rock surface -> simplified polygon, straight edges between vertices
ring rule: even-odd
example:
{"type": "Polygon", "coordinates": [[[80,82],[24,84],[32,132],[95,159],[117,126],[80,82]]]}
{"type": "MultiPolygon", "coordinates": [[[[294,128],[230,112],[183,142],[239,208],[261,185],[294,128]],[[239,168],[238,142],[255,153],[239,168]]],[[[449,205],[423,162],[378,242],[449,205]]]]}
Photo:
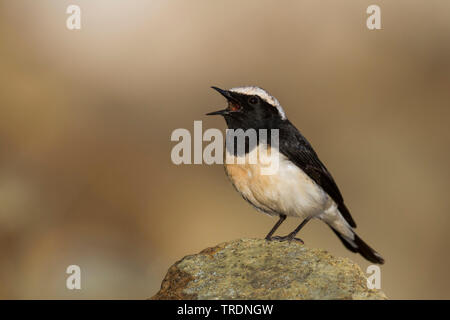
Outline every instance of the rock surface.
{"type": "Polygon", "coordinates": [[[297,242],[290,242],[268,241],[261,239],[241,239],[220,244],[215,247],[206,249],[198,254],[187,256],[170,267],[158,293],[150,299],[387,299],[382,291],[368,289],[366,277],[359,267],[348,259],[334,257],[323,250],[308,248],[297,242]]]}

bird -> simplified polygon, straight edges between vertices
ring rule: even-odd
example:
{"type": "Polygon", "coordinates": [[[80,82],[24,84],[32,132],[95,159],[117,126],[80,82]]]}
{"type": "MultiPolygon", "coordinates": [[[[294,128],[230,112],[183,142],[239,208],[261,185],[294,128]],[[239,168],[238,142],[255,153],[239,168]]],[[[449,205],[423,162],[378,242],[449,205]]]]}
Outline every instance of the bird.
{"type": "Polygon", "coordinates": [[[257,139],[256,143],[251,144],[249,139],[245,139],[245,148],[228,148],[228,141],[224,151],[224,162],[225,172],[234,187],[244,199],[259,211],[280,218],[264,239],[270,241],[303,241],[295,236],[311,219],[317,219],[326,223],[341,241],[345,247],[354,253],[358,253],[372,263],[384,264],[383,257],[362,240],[355,232],[356,224],[344,202],[343,197],[333,177],[318,156],[309,142],[289,120],[279,101],[265,90],[256,86],[246,86],[236,87],[226,90],[213,86],[212,88],[226,98],[228,105],[225,109],[208,113],[205,115],[220,115],[224,117],[229,130],[245,132],[252,129],[256,131],[257,139]],[[279,158],[278,169],[272,174],[261,174],[262,163],[259,157],[254,164],[247,161],[252,154],[265,149],[279,158]],[[302,221],[295,230],[285,236],[274,236],[274,234],[287,217],[301,218],[302,221]],[[274,144],[271,140],[261,134],[262,130],[278,132],[278,143],[274,144]]]}

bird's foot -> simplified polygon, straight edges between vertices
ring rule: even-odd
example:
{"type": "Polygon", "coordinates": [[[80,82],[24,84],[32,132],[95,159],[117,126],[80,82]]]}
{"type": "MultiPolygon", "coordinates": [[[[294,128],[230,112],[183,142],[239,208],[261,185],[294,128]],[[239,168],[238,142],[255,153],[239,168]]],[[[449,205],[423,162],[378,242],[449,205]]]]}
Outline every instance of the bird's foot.
{"type": "Polygon", "coordinates": [[[289,241],[289,242],[293,241],[298,242],[302,244],[304,244],[304,241],[302,239],[293,237],[294,236],[288,235],[286,236],[274,236],[270,238],[266,238],[266,240],[273,241],[289,241]]]}

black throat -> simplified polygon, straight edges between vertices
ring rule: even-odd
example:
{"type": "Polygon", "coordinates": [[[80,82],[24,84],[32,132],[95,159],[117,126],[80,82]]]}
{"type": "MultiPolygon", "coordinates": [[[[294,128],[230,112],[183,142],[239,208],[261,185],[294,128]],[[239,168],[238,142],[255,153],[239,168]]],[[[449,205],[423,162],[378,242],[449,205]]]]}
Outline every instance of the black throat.
{"type": "Polygon", "coordinates": [[[241,157],[248,153],[261,144],[271,146],[274,142],[277,148],[280,140],[287,136],[290,130],[296,130],[288,120],[284,120],[280,118],[269,118],[264,121],[255,121],[243,120],[229,116],[224,116],[228,127],[226,134],[226,146],[227,152],[237,157],[241,157]]]}

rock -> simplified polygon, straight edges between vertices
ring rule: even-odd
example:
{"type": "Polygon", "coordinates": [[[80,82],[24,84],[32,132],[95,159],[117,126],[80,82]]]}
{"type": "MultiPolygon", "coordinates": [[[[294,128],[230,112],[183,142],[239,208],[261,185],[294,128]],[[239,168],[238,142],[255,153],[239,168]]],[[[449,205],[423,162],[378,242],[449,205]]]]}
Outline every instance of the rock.
{"type": "Polygon", "coordinates": [[[359,267],[348,259],[334,257],[323,250],[308,248],[297,242],[290,242],[268,241],[261,239],[241,239],[220,244],[214,247],[206,249],[197,254],[186,256],[171,267],[162,283],[160,291],[150,299],[287,299],[388,299],[382,291],[368,289],[366,277],[359,267]]]}

